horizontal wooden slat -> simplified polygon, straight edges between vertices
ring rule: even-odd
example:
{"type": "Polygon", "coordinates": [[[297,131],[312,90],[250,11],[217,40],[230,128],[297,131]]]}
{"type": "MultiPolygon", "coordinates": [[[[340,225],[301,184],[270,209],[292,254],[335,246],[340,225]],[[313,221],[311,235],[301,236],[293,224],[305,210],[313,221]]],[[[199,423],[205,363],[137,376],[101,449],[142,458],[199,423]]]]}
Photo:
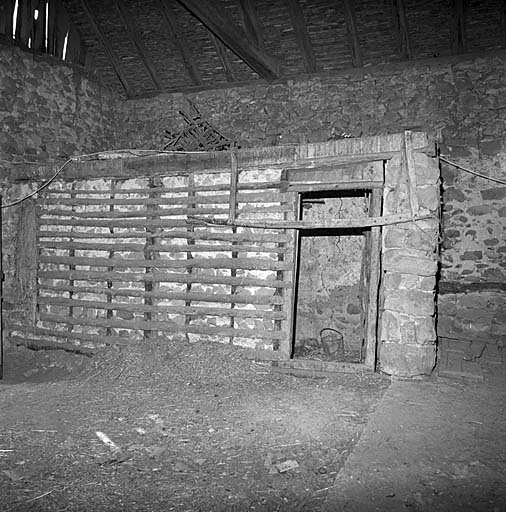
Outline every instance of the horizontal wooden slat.
{"type": "MultiPolygon", "coordinates": [[[[138,197],[125,199],[119,198],[102,197],[96,198],[80,198],[76,197],[68,198],[44,198],[43,205],[95,206],[114,205],[114,206],[139,205],[177,205],[200,204],[228,204],[230,198],[229,194],[209,195],[198,195],[175,197],[162,197],[152,198],[157,193],[157,189],[153,188],[145,192],[146,197],[138,197]]],[[[238,203],[282,203],[288,201],[289,194],[278,192],[267,192],[249,193],[239,193],[237,199],[238,203]]],[[[68,193],[74,196],[74,192],[69,191],[68,193]]],[[[106,192],[109,197],[113,192],[106,192]]]]}
{"type": "Polygon", "coordinates": [[[63,285],[53,286],[40,283],[39,290],[49,290],[59,292],[88,293],[98,295],[103,295],[113,297],[138,297],[165,300],[176,300],[200,302],[225,303],[263,305],[284,305],[283,297],[277,295],[267,296],[261,296],[234,294],[235,295],[191,292],[171,292],[149,291],[130,289],[116,289],[93,287],[83,287],[67,285],[63,285]]]}
{"type": "Polygon", "coordinates": [[[23,336],[24,337],[12,335],[9,338],[10,343],[14,344],[17,346],[23,346],[33,350],[49,350],[56,349],[81,354],[90,357],[94,354],[94,350],[80,346],[71,343],[50,341],[46,339],[36,339],[23,336]]]}
{"type": "Polygon", "coordinates": [[[218,284],[234,286],[245,286],[275,288],[291,288],[291,282],[284,280],[265,279],[246,277],[234,277],[207,275],[200,273],[191,273],[183,274],[179,273],[155,272],[146,273],[89,271],[69,270],[64,270],[60,271],[39,271],[38,276],[39,280],[54,279],[79,281],[120,282],[144,282],[163,283],[161,282],[200,284],[218,284]]]}
{"type": "MultiPolygon", "coordinates": [[[[228,179],[227,183],[206,185],[191,187],[178,187],[166,188],[162,187],[144,188],[113,188],[105,190],[70,189],[57,189],[47,188],[43,193],[48,194],[62,195],[62,194],[75,196],[84,195],[89,195],[93,196],[100,195],[106,195],[109,197],[114,194],[115,196],[119,195],[142,194],[149,196],[153,194],[170,194],[179,193],[183,194],[204,192],[223,191],[227,191],[231,188],[228,179]]],[[[286,182],[243,182],[238,185],[239,190],[247,191],[248,190],[262,190],[277,189],[286,187],[286,182]]]]}
{"type": "Polygon", "coordinates": [[[51,322],[58,324],[87,326],[92,327],[106,327],[122,329],[141,330],[152,330],[175,333],[189,333],[207,335],[231,337],[252,338],[272,340],[279,340],[284,339],[285,333],[278,331],[274,331],[251,329],[236,329],[225,327],[214,327],[188,324],[186,325],[180,325],[173,322],[162,322],[138,320],[123,320],[77,317],[68,317],[59,315],[43,314],[39,314],[40,321],[51,322]]]}
{"type": "Polygon", "coordinates": [[[132,268],[188,268],[221,269],[266,270],[291,270],[291,263],[257,258],[253,259],[245,258],[197,258],[182,260],[164,260],[160,259],[154,260],[139,259],[86,257],[56,256],[47,256],[41,255],[38,259],[40,263],[72,265],[99,267],[132,268]]]}
{"type": "Polygon", "coordinates": [[[238,253],[249,252],[258,252],[283,254],[292,250],[285,247],[281,247],[277,243],[275,247],[268,247],[264,245],[258,245],[206,244],[183,245],[181,244],[163,244],[157,243],[150,245],[130,243],[91,243],[67,241],[63,242],[46,241],[38,243],[39,248],[48,249],[74,250],[93,251],[134,252],[144,252],[177,253],[218,252],[234,252],[238,253]]]}
{"type": "Polygon", "coordinates": [[[151,228],[170,227],[168,228],[190,226],[198,223],[190,221],[184,219],[149,219],[151,220],[143,219],[83,219],[48,219],[40,218],[39,222],[41,226],[65,226],[88,227],[96,228],[101,227],[113,229],[116,228],[151,228]]]}
{"type": "MultiPolygon", "coordinates": [[[[150,209],[143,209],[126,211],[116,210],[90,211],[74,211],[70,209],[65,210],[61,209],[42,209],[38,212],[43,223],[48,219],[55,217],[61,218],[71,217],[77,219],[95,219],[93,218],[111,219],[142,218],[165,217],[187,215],[228,215],[229,208],[196,208],[178,208],[164,209],[160,208],[156,210],[150,209]]],[[[268,213],[282,213],[291,211],[290,205],[264,205],[257,206],[246,206],[238,208],[237,215],[243,214],[268,213]]]]}
{"type": "Polygon", "coordinates": [[[261,318],[275,320],[282,320],[286,318],[285,313],[277,311],[269,311],[252,309],[218,308],[191,306],[158,306],[139,304],[117,303],[86,300],[79,300],[62,297],[38,296],[37,303],[43,305],[54,305],[77,308],[79,307],[86,308],[108,310],[112,311],[141,312],[149,312],[163,314],[172,314],[191,315],[196,317],[217,316],[249,318],[261,318]]]}

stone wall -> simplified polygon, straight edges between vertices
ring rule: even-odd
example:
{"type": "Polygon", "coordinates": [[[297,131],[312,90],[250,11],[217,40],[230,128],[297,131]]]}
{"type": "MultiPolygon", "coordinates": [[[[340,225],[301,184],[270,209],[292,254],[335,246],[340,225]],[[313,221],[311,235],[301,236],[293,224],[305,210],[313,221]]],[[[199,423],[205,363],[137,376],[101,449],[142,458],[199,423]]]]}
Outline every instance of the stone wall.
{"type": "MultiPolygon", "coordinates": [[[[18,175],[27,167],[39,164],[52,164],[55,170],[70,156],[121,146],[125,143],[122,134],[123,104],[121,98],[85,74],[82,70],[68,66],[55,58],[25,52],[15,46],[0,46],[0,183],[2,187],[3,204],[7,204],[25,195],[53,173],[50,169],[45,169],[40,181],[11,185],[18,175]]],[[[16,248],[21,243],[17,236],[19,225],[24,221],[19,216],[22,206],[3,209],[3,260],[6,277],[4,288],[4,305],[8,308],[22,307],[24,297],[17,284],[20,276],[15,275],[16,248]]]]}
{"type": "MultiPolygon", "coordinates": [[[[506,52],[498,52],[475,56],[455,57],[373,67],[305,80],[263,84],[189,94],[188,97],[219,130],[243,146],[252,146],[325,140],[342,136],[374,135],[400,132],[405,129],[422,129],[437,136],[442,155],[463,166],[504,181],[506,177],[505,121],[506,117],[506,52]]],[[[439,311],[439,336],[459,340],[492,340],[496,345],[504,342],[504,320],[506,313],[503,296],[506,261],[504,238],[506,220],[504,208],[505,185],[474,176],[443,163],[444,226],[439,311]]],[[[182,124],[177,110],[186,108],[186,97],[180,93],[127,102],[129,139],[139,147],[162,147],[164,129],[177,130],[182,124]]]]}

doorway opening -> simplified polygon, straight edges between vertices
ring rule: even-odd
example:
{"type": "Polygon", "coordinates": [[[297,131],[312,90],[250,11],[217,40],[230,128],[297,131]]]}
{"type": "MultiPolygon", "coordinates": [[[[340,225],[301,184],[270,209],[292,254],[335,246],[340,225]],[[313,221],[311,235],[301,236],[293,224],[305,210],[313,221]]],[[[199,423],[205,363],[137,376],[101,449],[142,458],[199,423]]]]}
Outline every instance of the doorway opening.
{"type": "Polygon", "coordinates": [[[332,222],[338,219],[350,219],[370,216],[372,211],[372,190],[341,190],[299,193],[299,219],[313,225],[323,225],[325,228],[303,229],[299,231],[296,250],[296,270],[294,310],[294,324],[292,340],[292,358],[351,363],[365,363],[368,343],[376,343],[375,330],[377,319],[377,300],[378,288],[371,286],[372,267],[379,259],[380,247],[373,243],[372,228],[332,227],[332,222]],[[378,252],[377,258],[370,258],[374,250],[378,252]],[[374,335],[371,340],[371,327],[374,335]]]}

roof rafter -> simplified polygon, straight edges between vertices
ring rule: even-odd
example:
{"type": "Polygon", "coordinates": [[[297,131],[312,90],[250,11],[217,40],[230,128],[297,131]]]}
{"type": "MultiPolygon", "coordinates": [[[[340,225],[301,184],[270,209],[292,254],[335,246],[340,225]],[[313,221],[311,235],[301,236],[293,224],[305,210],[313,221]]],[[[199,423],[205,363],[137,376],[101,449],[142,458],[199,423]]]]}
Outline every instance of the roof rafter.
{"type": "Polygon", "coordinates": [[[98,26],[96,21],[88,5],[88,0],[81,0],[81,5],[97,37],[103,46],[106,54],[113,68],[116,73],[121,84],[127,95],[130,95],[130,89],[128,81],[116,55],[111,45],[98,26]]]}
{"type": "Polygon", "coordinates": [[[183,35],[179,29],[175,14],[168,4],[167,0],[159,0],[159,4],[161,13],[173,43],[176,47],[180,54],[187,71],[194,85],[200,85],[202,82],[199,71],[193,61],[189,51],[187,48],[188,46],[183,35]]]}
{"type": "Polygon", "coordinates": [[[305,70],[308,73],[313,73],[317,71],[316,60],[304,17],[303,12],[298,0],[285,0],[285,3],[288,9],[290,17],[297,41],[302,54],[305,70]]]}
{"type": "Polygon", "coordinates": [[[400,55],[405,59],[412,59],[409,32],[406,14],[405,11],[404,0],[392,0],[393,9],[396,22],[395,23],[396,25],[399,48],[400,55]]]}
{"type": "Polygon", "coordinates": [[[263,35],[263,28],[256,11],[254,0],[240,0],[240,11],[245,31],[251,40],[263,51],[265,50],[263,35]]]}
{"type": "Polygon", "coordinates": [[[215,0],[207,0],[203,2],[199,0],[177,0],[198,19],[217,37],[232,51],[237,55],[256,72],[262,77],[266,79],[275,79],[280,77],[280,68],[279,61],[261,50],[250,40],[245,32],[241,27],[237,26],[221,4],[215,0]]]}
{"type": "Polygon", "coordinates": [[[464,0],[452,0],[453,8],[451,13],[451,17],[453,21],[453,42],[452,47],[453,53],[458,53],[456,54],[464,53],[466,49],[465,18],[465,6],[464,0]]]}
{"type": "Polygon", "coordinates": [[[148,51],[141,38],[136,28],[131,20],[132,18],[127,9],[123,1],[124,0],[115,0],[115,4],[119,13],[122,22],[127,30],[128,33],[131,40],[134,44],[141,60],[148,73],[153,84],[157,90],[162,89],[162,83],[151,59],[149,56],[148,51]]]}
{"type": "Polygon", "coordinates": [[[362,60],[360,47],[357,29],[356,24],[356,20],[353,0],[344,0],[344,11],[346,22],[349,42],[352,54],[352,62],[354,67],[362,67],[362,60]]]}
{"type": "Polygon", "coordinates": [[[236,81],[235,80],[234,72],[229,58],[226,52],[226,48],[224,44],[216,37],[211,33],[210,34],[211,38],[215,47],[219,59],[222,67],[224,69],[227,81],[230,82],[236,81]]]}

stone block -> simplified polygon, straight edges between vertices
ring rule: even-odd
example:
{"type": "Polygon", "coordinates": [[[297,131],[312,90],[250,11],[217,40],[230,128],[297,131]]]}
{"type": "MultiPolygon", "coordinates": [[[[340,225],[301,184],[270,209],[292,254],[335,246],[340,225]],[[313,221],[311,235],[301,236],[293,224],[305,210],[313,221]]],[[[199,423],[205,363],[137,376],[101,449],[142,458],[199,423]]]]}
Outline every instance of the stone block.
{"type": "Polygon", "coordinates": [[[485,189],[480,192],[483,200],[502,200],[506,198],[506,187],[495,187],[493,188],[485,189]]]}
{"type": "Polygon", "coordinates": [[[436,333],[434,317],[415,317],[408,315],[387,310],[382,312],[381,331],[381,338],[398,343],[403,343],[423,345],[436,342],[436,333]]]}
{"type": "Polygon", "coordinates": [[[400,344],[383,340],[381,345],[380,356],[380,368],[382,372],[396,377],[405,378],[411,378],[430,374],[434,368],[436,361],[436,347],[434,344],[430,345],[420,345],[400,344]]]}
{"type": "Polygon", "coordinates": [[[432,211],[436,210],[439,206],[440,202],[440,193],[438,185],[430,185],[430,186],[417,187],[417,194],[420,206],[429,210],[432,211]]]}
{"type": "Polygon", "coordinates": [[[433,316],[435,309],[434,292],[426,292],[414,289],[408,290],[401,290],[385,292],[384,303],[384,308],[390,310],[409,314],[417,316],[433,316]]]}
{"type": "Polygon", "coordinates": [[[488,215],[492,214],[495,208],[493,206],[489,205],[475,205],[477,206],[472,206],[467,209],[466,211],[469,215],[476,216],[488,215]]]}
{"type": "Polygon", "coordinates": [[[383,254],[383,269],[395,273],[413,274],[423,276],[428,276],[435,275],[437,271],[438,262],[435,256],[431,258],[429,257],[421,251],[414,251],[408,252],[397,249],[386,249],[383,254]]]}
{"type": "Polygon", "coordinates": [[[474,261],[482,259],[483,255],[482,251],[466,251],[460,256],[460,260],[466,261],[467,260],[474,261]]]}

